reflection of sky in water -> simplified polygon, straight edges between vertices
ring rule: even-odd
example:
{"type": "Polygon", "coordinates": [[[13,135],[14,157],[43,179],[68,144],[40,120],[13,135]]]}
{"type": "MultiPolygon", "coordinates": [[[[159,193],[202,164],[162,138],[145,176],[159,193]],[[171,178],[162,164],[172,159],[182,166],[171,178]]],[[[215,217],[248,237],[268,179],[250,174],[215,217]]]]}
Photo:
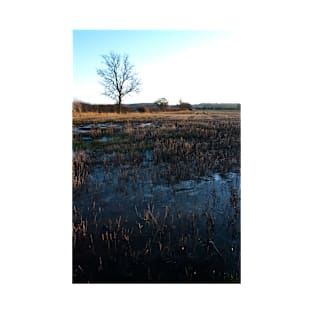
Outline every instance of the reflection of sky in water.
{"type": "Polygon", "coordinates": [[[213,212],[216,219],[220,220],[221,216],[232,215],[232,208],[230,204],[230,199],[232,190],[236,191],[240,197],[240,173],[229,173],[225,175],[213,174],[212,177],[199,177],[195,180],[187,180],[174,184],[170,184],[158,181],[153,176],[152,167],[140,167],[136,181],[131,176],[123,180],[119,177],[117,168],[106,169],[101,166],[97,166],[92,171],[88,179],[86,186],[74,198],[74,205],[84,211],[93,206],[104,208],[109,213],[120,212],[127,213],[128,209],[132,211],[135,205],[141,210],[146,209],[148,204],[152,203],[156,210],[168,206],[173,209],[190,211],[202,209],[203,210],[209,209],[213,212]]]}
{"type": "MultiPolygon", "coordinates": [[[[119,169],[115,167],[108,167],[106,168],[102,165],[98,165],[93,168],[87,182],[81,191],[73,197],[73,203],[76,208],[80,209],[87,215],[88,208],[101,209],[101,214],[107,218],[121,215],[135,218],[135,206],[141,214],[146,210],[149,205],[153,205],[154,213],[161,211],[161,215],[164,214],[164,207],[168,206],[172,215],[179,211],[183,211],[189,213],[193,211],[204,212],[214,218],[214,231],[212,239],[220,251],[227,256],[227,263],[236,268],[240,266],[238,262],[240,253],[240,173],[214,174],[210,177],[198,177],[193,180],[185,180],[175,184],[170,184],[163,181],[158,182],[154,175],[156,170],[148,163],[138,169],[132,169],[136,171],[137,179],[136,181],[132,175],[123,180],[118,173],[119,169]],[[236,213],[231,203],[231,197],[234,192],[238,197],[238,213],[236,213]],[[227,253],[230,252],[231,256],[227,253]]],[[[207,218],[203,217],[204,227],[202,230],[205,237],[208,228],[205,225],[207,218]]]]}

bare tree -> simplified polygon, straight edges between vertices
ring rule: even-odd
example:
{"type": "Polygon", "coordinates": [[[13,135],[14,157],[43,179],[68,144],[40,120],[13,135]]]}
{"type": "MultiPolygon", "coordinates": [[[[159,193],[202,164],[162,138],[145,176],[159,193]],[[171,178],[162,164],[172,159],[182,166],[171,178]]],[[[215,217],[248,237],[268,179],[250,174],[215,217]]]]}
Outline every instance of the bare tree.
{"type": "Polygon", "coordinates": [[[154,103],[160,107],[160,108],[164,110],[168,105],[168,100],[165,98],[159,98],[158,100],[154,102],[154,103]]]}
{"type": "Polygon", "coordinates": [[[119,53],[111,52],[107,55],[102,55],[104,66],[104,69],[97,69],[97,73],[102,79],[101,83],[104,87],[104,92],[103,94],[107,96],[116,101],[118,105],[120,114],[121,112],[121,106],[123,97],[128,94],[135,92],[136,93],[140,92],[141,81],[138,77],[137,73],[134,72],[134,66],[130,64],[128,55],[121,56],[119,53]]]}

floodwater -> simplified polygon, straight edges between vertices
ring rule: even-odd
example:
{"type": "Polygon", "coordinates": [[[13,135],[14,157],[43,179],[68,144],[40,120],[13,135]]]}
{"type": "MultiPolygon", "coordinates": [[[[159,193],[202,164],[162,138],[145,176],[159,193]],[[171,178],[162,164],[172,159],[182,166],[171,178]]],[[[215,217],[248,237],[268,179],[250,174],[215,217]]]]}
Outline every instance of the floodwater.
{"type": "MultiPolygon", "coordinates": [[[[179,150],[182,140],[178,138],[176,147],[171,141],[162,141],[163,146],[172,145],[173,156],[163,152],[158,145],[151,144],[150,136],[157,134],[170,134],[179,126],[163,125],[153,122],[135,122],[130,129],[129,124],[101,123],[73,127],[74,140],[91,140],[90,148],[95,142],[95,149],[86,149],[81,156],[82,162],[73,163],[80,176],[73,190],[73,282],[145,282],[149,281],[166,282],[183,282],[190,281],[213,282],[240,282],[240,276],[240,155],[236,125],[227,128],[224,124],[213,125],[213,131],[206,133],[203,129],[197,145],[205,144],[205,149],[192,149],[190,145],[194,140],[186,137],[187,148],[191,155],[184,159],[184,146],[179,150]],[[113,149],[105,149],[108,145],[98,143],[110,141],[123,127],[130,139],[129,128],[135,137],[134,142],[119,145],[118,141],[114,142],[113,149]],[[147,145],[136,145],[141,139],[144,132],[147,145]],[[210,146],[207,141],[207,136],[213,136],[210,140],[210,146]],[[222,129],[216,133],[215,126],[222,129]]],[[[193,129],[193,136],[198,133],[193,129]]]]}
{"type": "Polygon", "coordinates": [[[140,209],[146,209],[148,204],[153,204],[155,209],[162,208],[165,206],[175,209],[184,210],[215,209],[217,219],[221,215],[228,215],[231,206],[228,200],[234,190],[240,197],[240,173],[231,172],[223,175],[216,173],[209,177],[198,177],[193,180],[184,180],[177,183],[167,183],[161,180],[158,183],[154,178],[154,171],[153,166],[143,166],[136,170],[136,180],[134,177],[134,171],[129,167],[123,166],[128,169],[129,177],[120,177],[118,168],[107,168],[100,164],[96,164],[92,169],[85,185],[74,197],[74,205],[85,211],[94,206],[103,208],[108,214],[121,213],[126,213],[131,210],[136,206],[140,209]]]}
{"type": "Polygon", "coordinates": [[[230,199],[234,193],[240,200],[240,172],[230,172],[225,174],[215,173],[208,177],[194,177],[193,179],[170,182],[159,176],[160,168],[153,163],[153,157],[151,152],[147,152],[142,164],[135,168],[124,165],[118,168],[113,166],[106,166],[100,161],[91,168],[89,177],[83,187],[73,196],[73,205],[87,215],[89,210],[101,210],[101,214],[108,218],[114,218],[122,215],[131,218],[136,218],[135,212],[143,212],[148,206],[153,207],[154,212],[162,211],[167,206],[171,212],[183,211],[187,213],[200,210],[213,216],[215,223],[215,244],[219,247],[226,247],[240,251],[240,212],[240,208],[235,209],[232,205],[230,199]],[[229,226],[234,220],[233,216],[237,214],[235,225],[229,226]],[[234,232],[238,235],[233,237],[234,232]]]}
{"type": "Polygon", "coordinates": [[[85,134],[90,132],[93,128],[106,129],[122,129],[123,127],[123,125],[116,123],[109,122],[107,123],[100,123],[88,124],[83,126],[77,127],[75,126],[72,128],[73,134],[85,134]]]}

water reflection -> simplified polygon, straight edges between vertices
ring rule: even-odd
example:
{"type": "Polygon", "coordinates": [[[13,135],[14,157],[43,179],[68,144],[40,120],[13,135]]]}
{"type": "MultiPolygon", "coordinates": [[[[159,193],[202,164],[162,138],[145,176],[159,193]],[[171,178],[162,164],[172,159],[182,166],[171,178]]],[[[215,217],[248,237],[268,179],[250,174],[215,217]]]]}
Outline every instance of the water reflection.
{"type": "Polygon", "coordinates": [[[153,204],[156,211],[168,205],[171,209],[187,211],[198,210],[212,210],[214,217],[218,222],[223,223],[227,222],[227,217],[234,214],[234,210],[230,202],[231,197],[234,192],[240,197],[240,173],[232,172],[224,174],[216,173],[208,177],[197,177],[196,179],[184,180],[172,184],[154,176],[154,166],[144,166],[138,169],[134,169],[136,176],[132,176],[133,172],[129,170],[127,177],[121,176],[121,168],[107,167],[99,165],[93,167],[85,185],[75,196],[73,200],[73,204],[81,209],[85,212],[93,206],[104,208],[107,216],[119,214],[131,214],[135,206],[140,210],[146,209],[148,204],[153,204]]]}

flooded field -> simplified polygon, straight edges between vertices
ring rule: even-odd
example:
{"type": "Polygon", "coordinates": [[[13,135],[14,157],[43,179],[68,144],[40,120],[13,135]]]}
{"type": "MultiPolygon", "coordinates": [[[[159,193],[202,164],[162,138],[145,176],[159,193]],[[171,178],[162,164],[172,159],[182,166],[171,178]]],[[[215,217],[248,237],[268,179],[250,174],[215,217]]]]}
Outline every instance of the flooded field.
{"type": "Polygon", "coordinates": [[[169,119],[108,121],[103,123],[76,124],[73,128],[73,282],[240,282],[240,118],[230,118],[208,119],[204,116],[194,119],[176,119],[169,119]]]}

